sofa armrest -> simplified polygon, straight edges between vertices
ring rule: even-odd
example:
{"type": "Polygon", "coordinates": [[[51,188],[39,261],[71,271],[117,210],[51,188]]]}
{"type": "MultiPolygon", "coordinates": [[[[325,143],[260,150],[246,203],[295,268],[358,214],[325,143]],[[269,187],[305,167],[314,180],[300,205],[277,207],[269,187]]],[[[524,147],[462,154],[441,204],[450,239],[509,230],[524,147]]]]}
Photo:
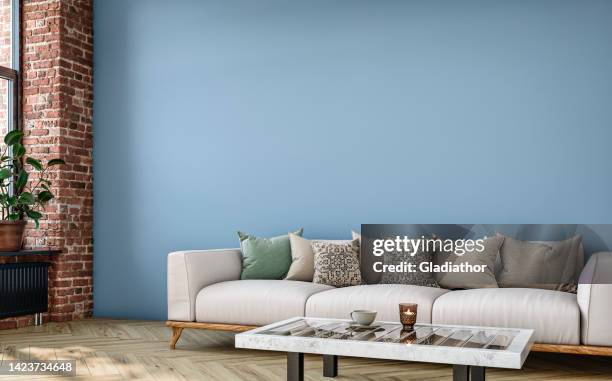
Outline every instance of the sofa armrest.
{"type": "Polygon", "coordinates": [[[583,345],[612,346],[612,331],[610,328],[610,320],[612,317],[612,252],[600,252],[592,255],[582,271],[578,287],[577,295],[577,299],[581,314],[581,340],[583,345]]]}
{"type": "Polygon", "coordinates": [[[178,321],[195,321],[195,300],[199,291],[209,285],[220,282],[239,279],[241,271],[241,253],[239,249],[223,249],[219,250],[185,251],[172,252],[168,255],[167,264],[168,319],[178,321]]]}

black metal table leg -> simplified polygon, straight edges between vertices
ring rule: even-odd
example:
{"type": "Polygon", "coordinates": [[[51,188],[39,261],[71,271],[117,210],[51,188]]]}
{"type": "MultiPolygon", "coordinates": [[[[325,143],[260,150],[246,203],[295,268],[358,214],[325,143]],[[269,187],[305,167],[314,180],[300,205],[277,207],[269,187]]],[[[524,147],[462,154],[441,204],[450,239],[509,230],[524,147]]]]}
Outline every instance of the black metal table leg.
{"type": "Polygon", "coordinates": [[[304,381],[304,353],[288,352],[287,355],[287,381],[304,381]]]}
{"type": "Polygon", "coordinates": [[[471,377],[471,381],[485,381],[486,376],[485,375],[485,367],[471,366],[470,369],[471,377]]]}
{"type": "Polygon", "coordinates": [[[470,381],[470,367],[466,365],[453,365],[453,381],[470,381]]]}
{"type": "Polygon", "coordinates": [[[485,381],[485,367],[474,366],[460,365],[453,365],[453,381],[485,381]]]}
{"type": "Polygon", "coordinates": [[[334,355],[323,355],[323,375],[326,377],[336,377],[338,373],[338,357],[334,355]]]}

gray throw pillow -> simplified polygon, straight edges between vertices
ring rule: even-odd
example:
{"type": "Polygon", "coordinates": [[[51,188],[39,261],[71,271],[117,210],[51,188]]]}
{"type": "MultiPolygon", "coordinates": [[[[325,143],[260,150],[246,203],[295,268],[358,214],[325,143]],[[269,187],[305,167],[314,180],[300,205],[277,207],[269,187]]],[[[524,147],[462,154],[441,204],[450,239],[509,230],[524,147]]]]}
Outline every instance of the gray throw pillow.
{"type": "Polygon", "coordinates": [[[483,243],[484,249],[482,252],[474,251],[466,252],[462,255],[458,255],[454,252],[444,253],[436,253],[436,261],[439,266],[449,261],[452,265],[460,265],[464,263],[472,265],[486,265],[485,272],[459,272],[437,273],[436,279],[441,287],[448,289],[498,288],[498,284],[495,275],[495,262],[499,255],[500,249],[504,240],[504,236],[494,236],[496,237],[485,238],[483,243]]]}
{"type": "Polygon", "coordinates": [[[315,241],[311,243],[314,256],[314,270],[313,283],[323,284],[338,287],[342,287],[360,285],[362,281],[360,267],[360,252],[358,240],[353,240],[348,243],[336,243],[321,241],[315,241]]]}
{"type": "Polygon", "coordinates": [[[400,284],[433,287],[439,287],[439,286],[432,272],[423,272],[418,270],[421,263],[424,262],[432,262],[433,258],[432,253],[425,251],[419,251],[413,256],[409,253],[402,251],[389,251],[384,253],[383,258],[383,265],[391,265],[396,266],[402,264],[403,262],[407,264],[414,264],[417,271],[413,272],[395,272],[387,271],[383,272],[380,283],[383,284],[400,284]]]}
{"type": "Polygon", "coordinates": [[[576,292],[579,275],[584,265],[584,254],[581,236],[578,235],[563,241],[553,242],[533,242],[520,240],[509,237],[505,237],[501,250],[502,268],[496,279],[500,287],[512,287],[539,288],[570,292],[576,292]]]}

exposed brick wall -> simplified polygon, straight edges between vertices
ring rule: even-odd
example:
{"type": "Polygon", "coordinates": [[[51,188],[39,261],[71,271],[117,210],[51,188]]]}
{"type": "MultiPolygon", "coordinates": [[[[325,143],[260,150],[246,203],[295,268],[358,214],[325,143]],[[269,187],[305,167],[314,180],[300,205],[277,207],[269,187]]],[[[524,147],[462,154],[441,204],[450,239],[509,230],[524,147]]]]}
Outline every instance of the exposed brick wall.
{"type": "MultiPolygon", "coordinates": [[[[93,102],[93,45],[92,0],[22,0],[22,95],[24,144],[31,155],[43,160],[55,157],[62,157],[68,164],[56,168],[51,174],[55,198],[46,209],[47,217],[42,221],[37,231],[31,223],[27,225],[25,247],[50,247],[63,250],[59,256],[48,258],[53,263],[50,272],[49,313],[45,315],[44,320],[63,321],[90,316],[93,308],[93,178],[92,157],[93,145],[92,124],[93,102]]],[[[0,321],[0,326],[18,326],[31,324],[31,317],[0,321]]]]}

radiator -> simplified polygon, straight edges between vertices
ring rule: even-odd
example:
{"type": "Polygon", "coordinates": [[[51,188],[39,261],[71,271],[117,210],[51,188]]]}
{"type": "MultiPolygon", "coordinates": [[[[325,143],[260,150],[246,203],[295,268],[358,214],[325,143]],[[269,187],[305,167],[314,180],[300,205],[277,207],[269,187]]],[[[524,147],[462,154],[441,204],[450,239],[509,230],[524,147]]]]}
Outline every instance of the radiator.
{"type": "Polygon", "coordinates": [[[0,318],[41,313],[47,311],[48,307],[48,269],[49,263],[37,262],[23,263],[0,264],[0,318]]]}

